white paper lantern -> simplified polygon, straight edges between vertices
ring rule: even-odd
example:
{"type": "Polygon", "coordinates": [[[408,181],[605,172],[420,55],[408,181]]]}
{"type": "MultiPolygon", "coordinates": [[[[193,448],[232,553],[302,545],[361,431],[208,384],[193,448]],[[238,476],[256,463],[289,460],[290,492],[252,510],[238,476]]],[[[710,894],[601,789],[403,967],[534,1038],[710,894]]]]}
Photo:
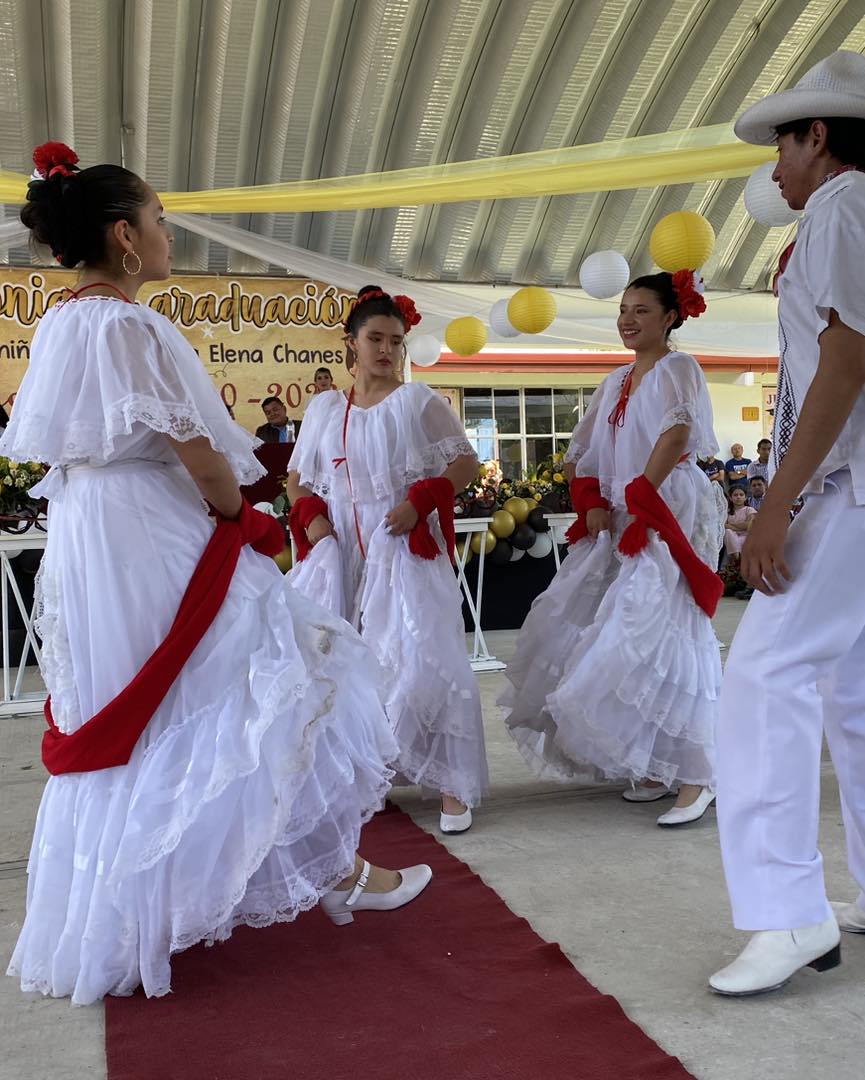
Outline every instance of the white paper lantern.
{"type": "Polygon", "coordinates": [[[782,196],[777,184],[771,179],[775,166],[775,162],[769,162],[754,171],[747,181],[744,194],[745,208],[753,219],[764,226],[777,227],[790,225],[798,219],[798,213],[790,208],[782,196]]]}
{"type": "Polygon", "coordinates": [[[587,257],[580,268],[579,275],[581,287],[591,297],[599,299],[609,299],[622,293],[627,286],[630,279],[630,269],[627,261],[619,252],[609,250],[594,253],[587,257]]]}
{"type": "Polygon", "coordinates": [[[422,334],[414,338],[408,337],[408,351],[411,362],[422,367],[431,367],[439,360],[442,349],[442,344],[433,334],[422,334]]]}
{"type": "Polygon", "coordinates": [[[550,554],[553,546],[553,542],[549,532],[542,532],[537,534],[534,544],[529,548],[527,553],[534,558],[544,558],[550,554]]]}
{"type": "Polygon", "coordinates": [[[513,338],[519,336],[519,331],[513,327],[508,318],[507,307],[508,309],[509,298],[505,298],[496,302],[491,309],[490,314],[490,326],[492,330],[498,337],[507,338],[513,338]]]}

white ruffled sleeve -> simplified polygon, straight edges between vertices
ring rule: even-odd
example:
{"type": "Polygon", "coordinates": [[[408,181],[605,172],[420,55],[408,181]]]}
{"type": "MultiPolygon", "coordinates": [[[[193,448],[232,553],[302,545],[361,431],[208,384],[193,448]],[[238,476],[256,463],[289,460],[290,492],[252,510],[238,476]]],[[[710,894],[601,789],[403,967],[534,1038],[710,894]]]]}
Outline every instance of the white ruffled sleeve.
{"type": "Polygon", "coordinates": [[[580,469],[582,475],[598,475],[597,456],[597,445],[594,454],[589,453],[603,431],[600,426],[607,417],[602,415],[602,402],[607,396],[608,382],[614,379],[617,373],[613,372],[605,378],[592,395],[588,409],[573,431],[564,459],[565,463],[577,464],[589,455],[590,460],[582,463],[588,467],[587,473],[580,469]]]}
{"type": "Polygon", "coordinates": [[[659,362],[658,373],[661,398],[656,439],[675,426],[686,425],[690,428],[686,452],[696,452],[698,456],[705,457],[716,452],[718,447],[714,434],[711,403],[703,374],[697,362],[689,354],[674,352],[659,362]]]}
{"type": "Polygon", "coordinates": [[[300,431],[288,464],[288,469],[299,474],[299,484],[325,498],[330,492],[332,469],[327,467],[322,452],[324,426],[328,424],[333,409],[343,416],[346,408],[346,399],[342,393],[333,391],[314,396],[309,402],[304,413],[300,431]]]}
{"type": "Polygon", "coordinates": [[[182,442],[205,436],[216,451],[224,455],[240,483],[251,483],[266,473],[252,452],[259,442],[232,420],[217,390],[191,346],[168,319],[146,307],[108,300],[71,301],[46,313],[34,339],[29,367],[16,397],[12,418],[0,442],[0,453],[16,460],[36,460],[59,466],[84,461],[101,465],[122,455],[123,447],[115,447],[139,425],[182,442]]]}
{"type": "Polygon", "coordinates": [[[441,476],[452,462],[462,455],[476,457],[475,450],[469,441],[460,419],[449,404],[439,393],[423,384],[413,384],[401,391],[411,398],[412,412],[416,412],[416,423],[411,425],[407,458],[407,476],[410,481],[441,476]]]}

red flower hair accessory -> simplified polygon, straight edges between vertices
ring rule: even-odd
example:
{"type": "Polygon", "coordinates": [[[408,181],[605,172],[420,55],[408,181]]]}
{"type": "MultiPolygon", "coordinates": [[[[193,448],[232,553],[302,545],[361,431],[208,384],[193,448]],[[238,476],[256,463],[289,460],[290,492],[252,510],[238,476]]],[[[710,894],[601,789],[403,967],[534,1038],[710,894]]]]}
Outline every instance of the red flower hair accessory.
{"type": "Polygon", "coordinates": [[[393,302],[400,312],[407,334],[411,328],[419,323],[422,317],[417,311],[414,301],[409,297],[405,295],[398,295],[393,298],[393,302]]]}
{"type": "Polygon", "coordinates": [[[694,271],[686,269],[672,273],[672,285],[679,315],[683,321],[691,317],[696,318],[706,310],[706,303],[702,293],[702,279],[698,279],[694,271]]]}
{"type": "Polygon", "coordinates": [[[379,289],[367,291],[353,302],[343,325],[346,334],[350,333],[349,327],[353,316],[358,307],[368,301],[383,299],[391,300],[398,310],[405,327],[405,332],[408,333],[412,326],[417,325],[421,320],[421,315],[417,312],[414,302],[410,297],[403,295],[393,297],[379,289]]]}
{"type": "Polygon", "coordinates": [[[67,177],[78,171],[76,167],[79,160],[78,155],[66,144],[59,142],[48,142],[36,148],[33,153],[33,161],[35,166],[34,179],[47,180],[56,175],[67,177]]]}

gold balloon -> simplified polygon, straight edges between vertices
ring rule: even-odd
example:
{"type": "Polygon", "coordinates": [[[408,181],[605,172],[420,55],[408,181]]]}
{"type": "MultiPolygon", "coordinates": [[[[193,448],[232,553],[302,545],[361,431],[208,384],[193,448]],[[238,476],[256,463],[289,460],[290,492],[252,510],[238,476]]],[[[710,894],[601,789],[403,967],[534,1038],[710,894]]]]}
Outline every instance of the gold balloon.
{"type": "Polygon", "coordinates": [[[274,561],[283,574],[292,569],[292,558],[290,546],[286,546],[278,555],[274,556],[274,561]]]}
{"type": "Polygon", "coordinates": [[[501,539],[510,536],[516,526],[516,521],[512,514],[505,510],[498,510],[492,516],[492,523],[490,528],[497,538],[501,539]]]}
{"type": "Polygon", "coordinates": [[[473,533],[471,540],[471,549],[474,553],[479,555],[483,544],[485,554],[489,554],[493,549],[497,542],[497,536],[488,528],[485,533],[473,533]]]}
{"type": "Polygon", "coordinates": [[[471,356],[477,354],[483,348],[487,341],[487,328],[478,318],[471,316],[454,319],[446,328],[445,339],[448,349],[453,353],[460,356],[471,356]]]}
{"type": "Polygon", "coordinates": [[[466,538],[456,539],[455,546],[455,554],[458,554],[461,561],[464,552],[468,545],[468,549],[465,559],[465,566],[469,563],[474,555],[471,548],[468,544],[468,540],[466,538]]]}
{"type": "Polygon", "coordinates": [[[685,269],[696,270],[705,265],[712,253],[715,242],[714,230],[706,218],[692,211],[679,211],[667,215],[658,222],[651,233],[649,246],[651,257],[662,270],[672,273],[685,269]]]}
{"type": "Polygon", "coordinates": [[[517,524],[521,524],[525,522],[528,517],[531,508],[529,504],[525,499],[518,497],[513,497],[504,502],[503,509],[511,514],[517,524]]]}
{"type": "Polygon", "coordinates": [[[507,308],[508,319],[513,327],[522,333],[537,334],[547,329],[556,317],[556,300],[549,291],[539,287],[531,286],[520,289],[510,298],[507,308]]]}

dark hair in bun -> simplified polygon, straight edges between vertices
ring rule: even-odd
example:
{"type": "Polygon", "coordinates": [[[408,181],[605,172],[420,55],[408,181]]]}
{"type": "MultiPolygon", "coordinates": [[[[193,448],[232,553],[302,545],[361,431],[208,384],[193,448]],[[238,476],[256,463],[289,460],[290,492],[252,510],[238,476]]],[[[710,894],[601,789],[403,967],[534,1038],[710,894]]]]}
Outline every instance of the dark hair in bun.
{"type": "Polygon", "coordinates": [[[49,248],[62,266],[72,269],[80,264],[97,265],[105,261],[107,250],[107,229],[113,222],[125,220],[136,226],[141,208],[149,198],[148,186],[136,174],[120,166],[104,164],[66,175],[56,172],[47,179],[33,179],[28,186],[27,201],[20,214],[21,221],[30,230],[34,241],[49,248]]]}
{"type": "Polygon", "coordinates": [[[352,336],[356,336],[362,326],[372,318],[380,315],[391,316],[399,319],[404,322],[404,315],[391,296],[384,293],[379,286],[367,285],[358,290],[357,299],[345,324],[346,333],[352,336]]]}
{"type": "Polygon", "coordinates": [[[684,324],[679,308],[676,294],[673,285],[673,276],[668,272],[662,271],[657,273],[642,276],[635,279],[628,285],[626,289],[648,289],[656,294],[665,312],[676,312],[676,319],[670,328],[671,332],[678,329],[684,324]]]}

